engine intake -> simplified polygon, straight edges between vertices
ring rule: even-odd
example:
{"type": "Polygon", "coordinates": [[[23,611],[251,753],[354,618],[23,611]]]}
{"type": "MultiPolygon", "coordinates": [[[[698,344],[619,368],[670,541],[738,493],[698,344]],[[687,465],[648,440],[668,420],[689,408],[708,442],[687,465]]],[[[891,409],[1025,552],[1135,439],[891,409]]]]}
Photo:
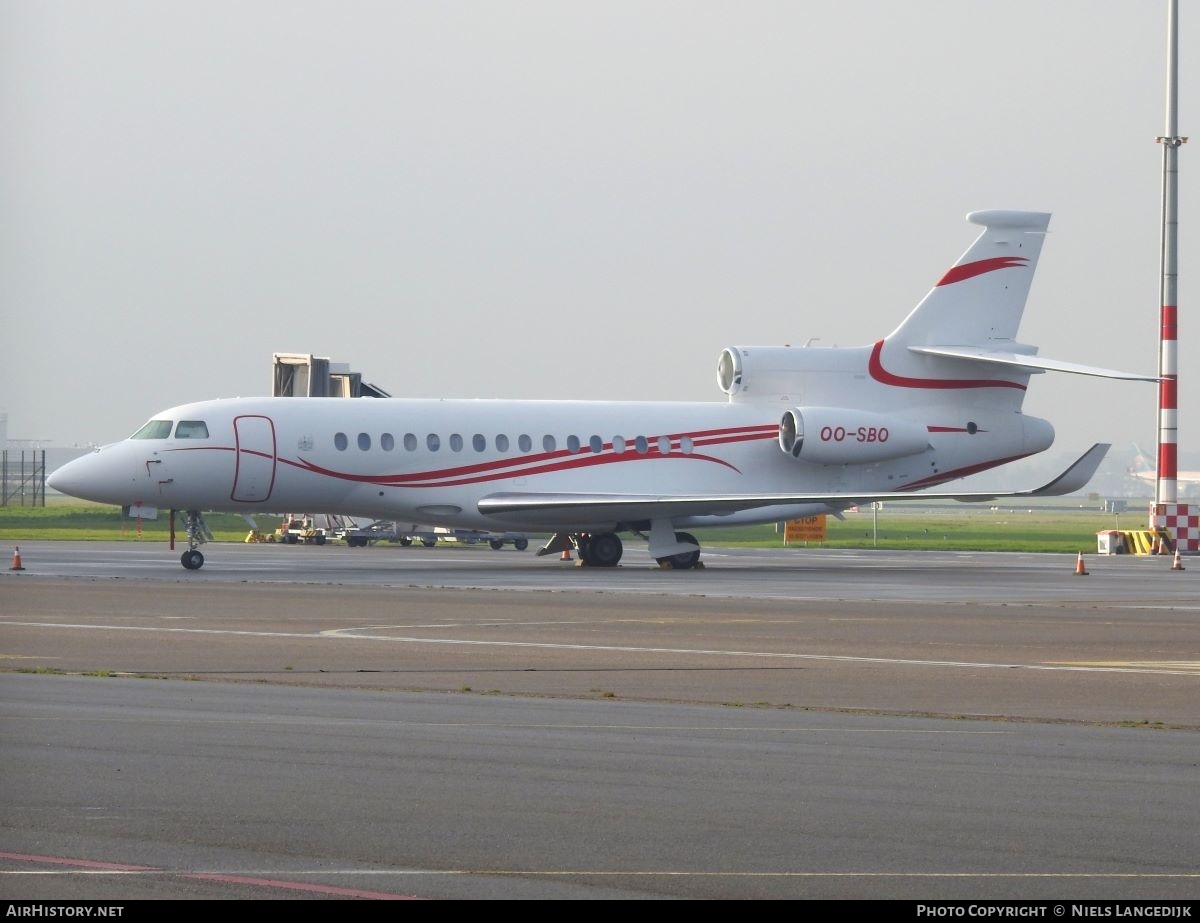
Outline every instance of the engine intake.
{"type": "Polygon", "coordinates": [[[850,409],[823,407],[804,407],[788,410],[782,417],[779,427],[779,444],[782,451],[796,459],[818,464],[861,464],[883,461],[922,453],[929,445],[926,427],[878,414],[850,409]]]}

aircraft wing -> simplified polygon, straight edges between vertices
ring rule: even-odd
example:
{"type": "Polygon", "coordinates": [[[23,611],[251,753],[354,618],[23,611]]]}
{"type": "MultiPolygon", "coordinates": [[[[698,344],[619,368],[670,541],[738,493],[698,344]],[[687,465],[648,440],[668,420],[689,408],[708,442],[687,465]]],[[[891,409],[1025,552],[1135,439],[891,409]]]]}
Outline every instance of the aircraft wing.
{"type": "Polygon", "coordinates": [[[989,350],[976,347],[928,346],[909,346],[909,351],[922,354],[1018,368],[1033,372],[1054,371],[1132,381],[1160,381],[1159,377],[1115,370],[1012,352],[989,350]]]}
{"type": "Polygon", "coordinates": [[[503,492],[483,497],[478,502],[478,509],[483,514],[544,525],[599,521],[630,521],[689,516],[717,515],[762,507],[823,504],[839,508],[875,501],[936,500],[985,501],[1002,497],[1032,497],[1065,495],[1081,489],[1092,478],[1111,445],[1097,443],[1055,479],[1036,489],[1011,492],[961,492],[903,491],[725,495],[661,495],[503,492]]]}

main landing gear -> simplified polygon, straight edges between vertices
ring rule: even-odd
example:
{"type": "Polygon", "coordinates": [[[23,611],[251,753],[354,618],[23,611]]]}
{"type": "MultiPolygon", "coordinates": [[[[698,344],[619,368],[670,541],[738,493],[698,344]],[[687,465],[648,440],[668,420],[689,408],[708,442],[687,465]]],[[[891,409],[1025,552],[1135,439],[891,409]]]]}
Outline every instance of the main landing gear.
{"type": "Polygon", "coordinates": [[[702,567],[699,562],[700,558],[700,552],[699,543],[692,534],[677,531],[674,535],[677,542],[693,544],[697,546],[694,550],[681,552],[673,555],[657,558],[657,562],[661,568],[668,569],[684,570],[702,567]]]}
{"type": "Polygon", "coordinates": [[[577,540],[577,549],[581,560],[586,566],[603,567],[616,567],[620,560],[623,552],[623,545],[620,539],[615,533],[606,532],[593,535],[580,535],[577,540]]]}
{"type": "MultiPolygon", "coordinates": [[[[198,570],[204,565],[204,555],[198,550],[198,546],[213,538],[211,532],[204,521],[200,512],[196,510],[188,510],[185,517],[185,533],[188,545],[188,549],[181,554],[181,565],[188,570],[198,570]]],[[[173,526],[176,511],[171,510],[173,526]]]]}
{"type": "MultiPolygon", "coordinates": [[[[572,547],[577,551],[580,561],[584,566],[597,567],[616,567],[622,559],[623,543],[615,532],[596,533],[558,533],[538,552],[539,556],[562,552],[566,554],[572,547]]],[[[683,570],[702,568],[699,543],[690,533],[665,531],[657,541],[650,542],[653,555],[656,544],[661,553],[654,558],[661,568],[683,570]],[[663,551],[673,552],[663,555],[663,551]]]]}

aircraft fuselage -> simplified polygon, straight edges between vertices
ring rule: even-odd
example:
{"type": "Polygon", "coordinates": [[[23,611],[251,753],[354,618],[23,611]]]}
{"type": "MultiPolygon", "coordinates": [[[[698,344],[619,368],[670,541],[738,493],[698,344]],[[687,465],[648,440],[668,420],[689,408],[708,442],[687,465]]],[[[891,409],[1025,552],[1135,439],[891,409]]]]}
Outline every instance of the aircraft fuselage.
{"type": "MultiPolygon", "coordinates": [[[[54,485],[63,491],[118,505],[256,513],[301,509],[329,510],[383,519],[430,521],[469,528],[559,529],[560,521],[532,522],[527,514],[506,521],[478,511],[480,498],[502,492],[686,495],[917,490],[1044,450],[1053,438],[1046,422],[1020,414],[998,413],[994,419],[946,420],[943,414],[892,414],[879,425],[866,425],[855,411],[830,409],[828,420],[806,438],[844,455],[843,463],[819,464],[796,459],[780,448],[780,407],[772,403],[597,402],[474,400],[249,398],[200,402],[165,410],[133,438],[107,446],[54,474],[54,485]],[[887,424],[921,428],[924,444],[919,451],[894,459],[870,460],[894,437],[887,424]]],[[[805,504],[787,510],[761,509],[728,516],[692,517],[689,522],[766,522],[828,508],[822,504],[805,504]]],[[[611,529],[613,520],[571,523],[577,529],[611,529]]]]}

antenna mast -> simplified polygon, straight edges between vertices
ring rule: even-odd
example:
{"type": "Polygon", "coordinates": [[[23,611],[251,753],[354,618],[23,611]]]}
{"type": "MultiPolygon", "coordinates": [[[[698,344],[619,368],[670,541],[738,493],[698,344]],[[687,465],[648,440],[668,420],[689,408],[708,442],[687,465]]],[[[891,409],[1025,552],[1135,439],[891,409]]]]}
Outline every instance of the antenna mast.
{"type": "Polygon", "coordinates": [[[1179,505],[1177,488],[1178,454],[1178,297],[1177,289],[1178,219],[1178,148],[1189,139],[1178,134],[1178,0],[1168,0],[1167,89],[1165,134],[1156,139],[1163,149],[1161,221],[1160,342],[1157,464],[1154,507],[1151,511],[1151,527],[1157,530],[1166,530],[1180,551],[1200,551],[1200,533],[1187,505],[1179,505]]]}

